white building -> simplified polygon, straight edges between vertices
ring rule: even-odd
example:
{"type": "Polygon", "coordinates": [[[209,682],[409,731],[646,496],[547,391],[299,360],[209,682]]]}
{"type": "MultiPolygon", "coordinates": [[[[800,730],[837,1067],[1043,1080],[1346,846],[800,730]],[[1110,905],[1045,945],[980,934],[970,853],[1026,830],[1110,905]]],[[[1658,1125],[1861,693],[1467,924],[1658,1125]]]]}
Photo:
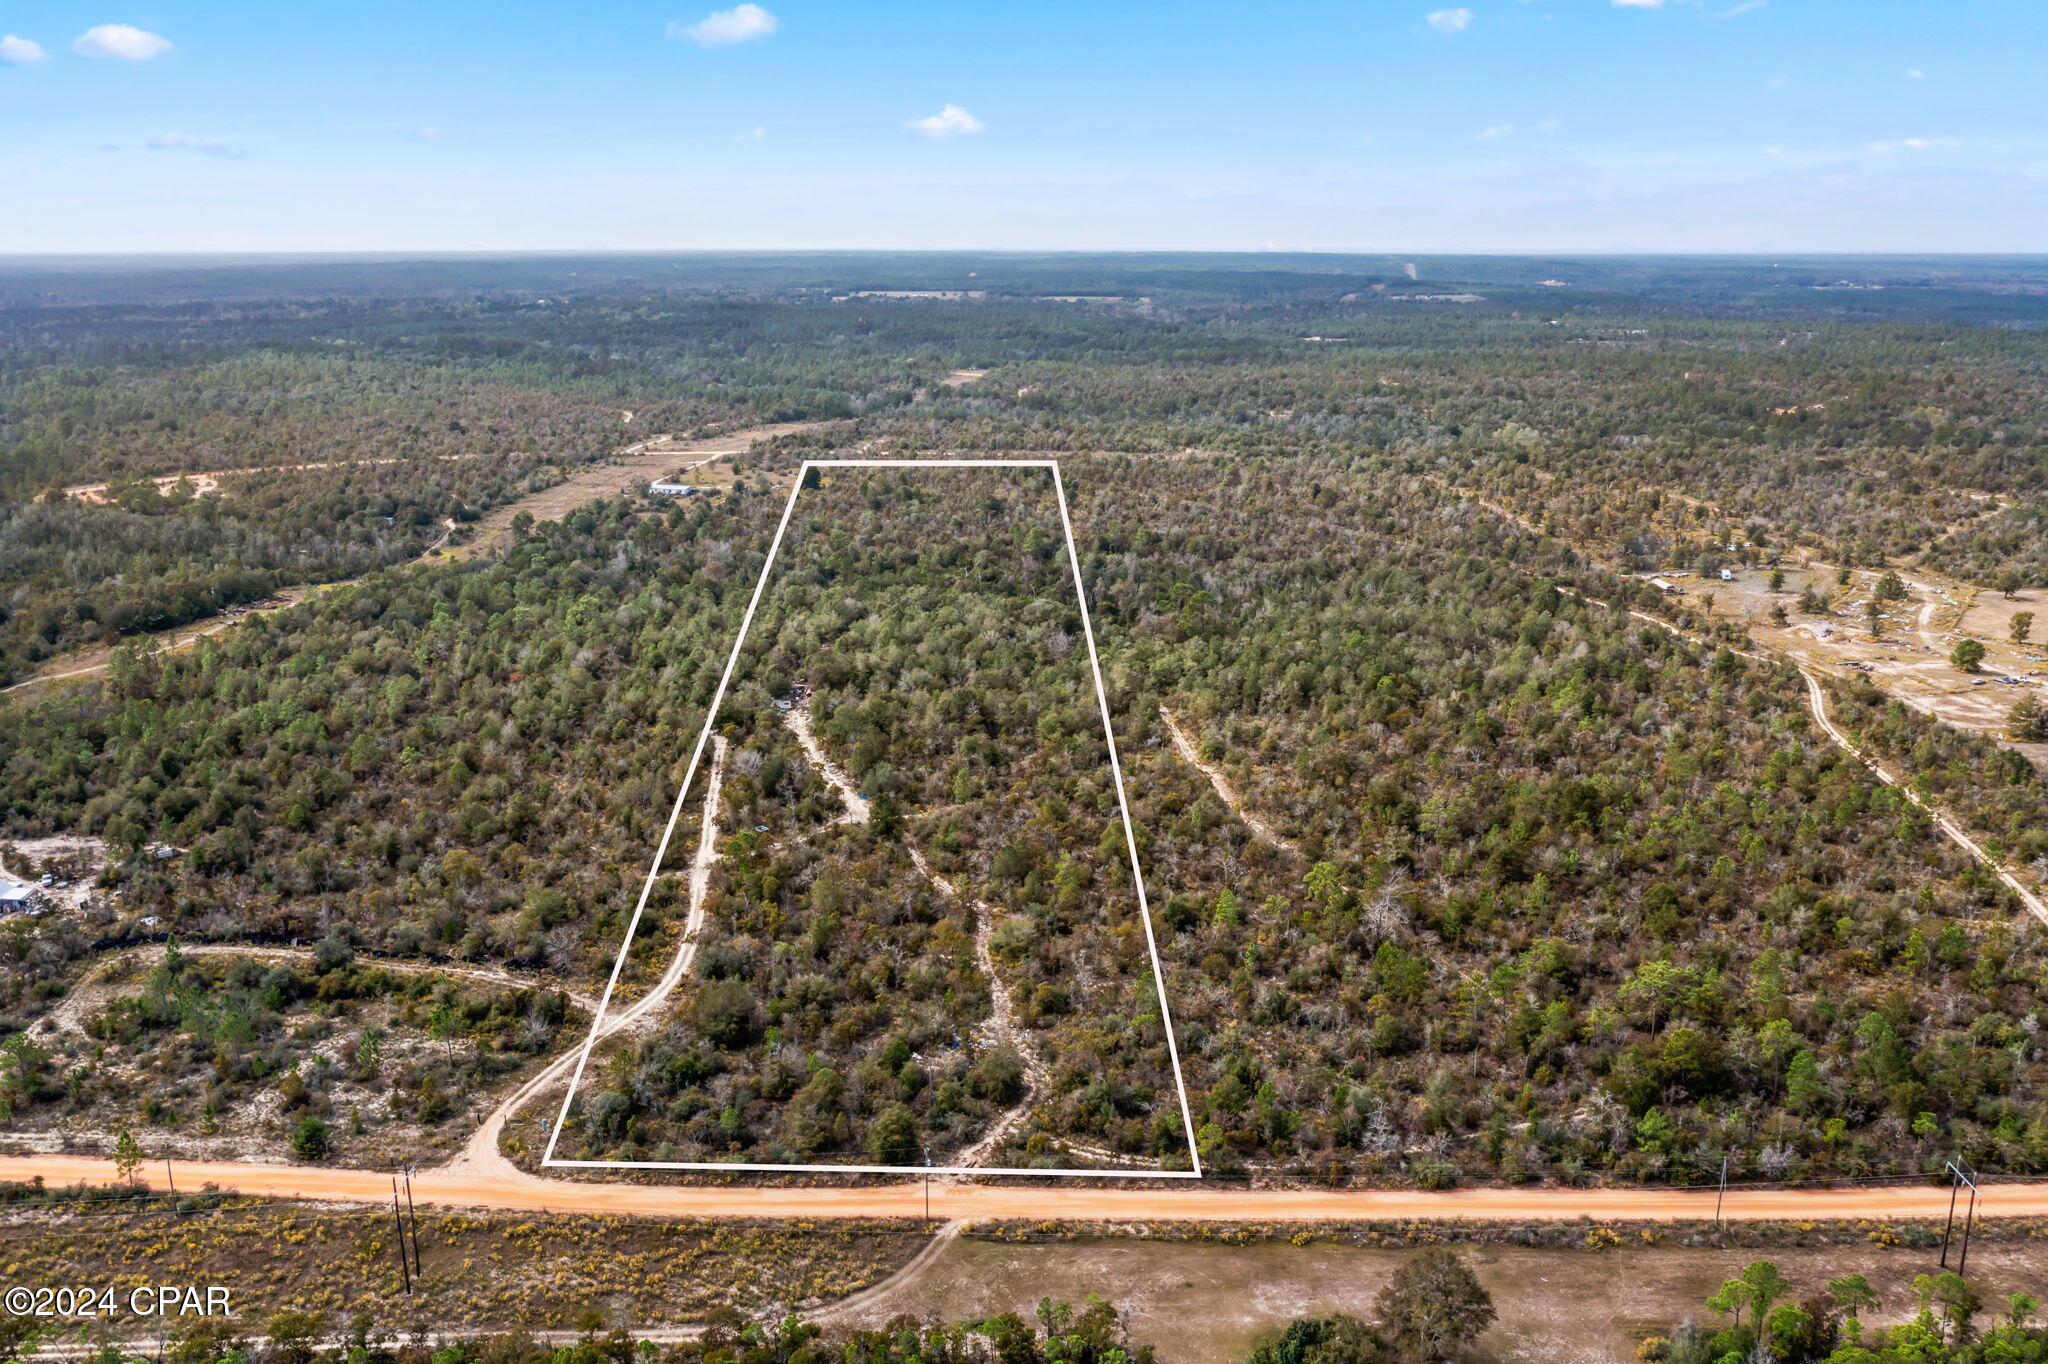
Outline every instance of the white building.
{"type": "Polygon", "coordinates": [[[6,876],[0,876],[0,915],[29,912],[38,907],[42,899],[42,893],[38,888],[6,876]]]}

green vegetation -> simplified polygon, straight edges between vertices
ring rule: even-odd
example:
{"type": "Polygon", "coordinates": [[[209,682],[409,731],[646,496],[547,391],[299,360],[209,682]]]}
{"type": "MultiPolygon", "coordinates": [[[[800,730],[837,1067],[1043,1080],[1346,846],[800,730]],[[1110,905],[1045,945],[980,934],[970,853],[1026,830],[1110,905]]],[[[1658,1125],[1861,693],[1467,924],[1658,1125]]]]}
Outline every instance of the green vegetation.
{"type": "Polygon", "coordinates": [[[1729,1324],[1715,1331],[1689,1319],[1670,1335],[1645,1341],[1638,1357],[1670,1364],[1719,1364],[1726,1360],[1766,1359],[1781,1364],[2033,1364],[2048,1360],[2048,1328],[2034,1324],[2040,1304],[2026,1293],[2012,1293],[1995,1325],[1981,1322],[1986,1306],[1970,1282],[1952,1271],[1918,1275],[1913,1281],[1918,1313],[1900,1326],[1866,1327],[1861,1317],[1873,1310],[1905,1306],[1882,1303],[1860,1273],[1837,1278],[1804,1296],[1770,1261],[1755,1261],[1704,1304],[1729,1324]]]}
{"type": "Polygon", "coordinates": [[[1491,1297],[1454,1251],[1434,1247],[1417,1252],[1405,1260],[1376,1300],[1376,1321],[1372,1326],[1346,1314],[1296,1320],[1273,1339],[1258,1346],[1247,1358],[1247,1364],[1396,1364],[1396,1360],[1430,1364],[1461,1358],[1496,1317],[1491,1297]]]}
{"type": "Polygon", "coordinates": [[[139,1162],[150,1133],[216,1139],[225,1150],[269,1149],[314,1162],[337,1153],[361,1156],[401,1149],[412,1155],[458,1136],[468,1103],[560,1045],[559,1030],[571,1018],[564,994],[447,980],[357,963],[339,939],[328,939],[312,963],[181,953],[174,944],[139,978],[116,967],[93,983],[111,996],[73,1029],[9,1039],[0,1068],[0,1100],[16,1129],[91,1132],[120,1128],[115,1159],[139,1162]],[[139,1115],[141,1136],[120,1125],[139,1115]]]}
{"type": "MultiPolygon", "coordinates": [[[[111,845],[104,923],[58,915],[0,925],[6,1031],[45,1017],[96,938],[332,939],[340,950],[494,963],[593,983],[607,970],[798,464],[806,455],[1060,455],[1195,1117],[1183,1132],[1057,521],[1039,475],[828,473],[806,497],[718,728],[733,750],[703,950],[665,1026],[600,1053],[567,1140],[584,1154],[895,1163],[961,1150],[1030,1096],[998,1158],[1057,1165],[1068,1142],[1170,1166],[1193,1140],[1220,1173],[1266,1165],[1417,1181],[1651,1179],[1914,1172],[1958,1151],[1988,1169],[2048,1171],[2048,1053],[2039,1037],[2043,933],[1993,880],[1813,725],[1797,674],[1740,657],[1741,631],[1586,563],[1574,543],[1628,567],[1765,565],[1798,549],[1862,567],[1922,561],[1988,584],[2044,582],[2043,543],[2042,333],[1974,327],[1945,267],[1920,286],[1795,305],[1739,271],[1605,268],[1613,289],[1560,303],[1473,262],[1487,304],[1459,314],[1384,304],[1366,267],[1003,263],[985,303],[830,302],[833,292],[945,278],[955,262],[780,263],[713,287],[695,265],[659,288],[616,261],[546,307],[515,297],[526,263],[470,295],[315,303],[284,283],[225,318],[151,299],[171,278],[67,283],[124,300],[0,312],[0,448],[16,458],[0,511],[91,568],[2,555],[10,664],[142,622],[115,609],[190,570],[361,580],[173,655],[122,648],[104,680],[0,711],[0,835],[97,834],[111,845]],[[731,494],[674,504],[617,496],[528,527],[475,561],[403,566],[438,520],[502,504],[633,435],[799,417],[833,420],[758,448],[731,494]],[[165,500],[134,477],[297,455],[402,461],[165,500]],[[820,743],[872,798],[866,824],[834,824],[840,806],[769,702],[806,682],[820,743]],[[1162,704],[1287,847],[1260,839],[1167,742],[1162,704]],[[1062,268],[1130,301],[1096,308],[1028,302],[1062,268]],[[125,509],[32,502],[51,486],[106,478],[125,509]],[[974,952],[981,900],[1010,1019],[974,952]],[[958,365],[992,371],[957,390],[933,382],[958,365]],[[131,519],[188,539],[122,541],[131,519]],[[1658,610],[1707,646],[1628,615],[1658,610]],[[1518,531],[1479,497],[1554,533],[1518,531]]],[[[1859,682],[1836,697],[1843,724],[2022,866],[2048,854],[2048,785],[2024,756],[1934,724],[1859,682]]],[[[237,1104],[276,1084],[297,1054],[261,1030],[260,983],[230,980],[204,1011],[160,990],[107,1011],[100,1041],[168,1050],[237,1104]],[[259,1026],[259,1046],[236,1052],[228,1014],[259,1026]]],[[[407,998],[422,1044],[395,1085],[406,1123],[485,1078],[437,1002],[407,998]]],[[[659,975],[686,909],[690,810],[625,967],[633,986],[659,975]]],[[[0,1099],[19,1113],[75,1103],[41,1033],[0,1042],[0,1099]]],[[[558,1011],[500,1007],[491,1052],[509,1066],[557,1045],[558,1011]]],[[[357,1118],[310,1085],[272,1137],[281,1151],[311,1116],[345,1157],[357,1118]]],[[[199,1091],[165,1105],[203,1122],[199,1091]]]]}

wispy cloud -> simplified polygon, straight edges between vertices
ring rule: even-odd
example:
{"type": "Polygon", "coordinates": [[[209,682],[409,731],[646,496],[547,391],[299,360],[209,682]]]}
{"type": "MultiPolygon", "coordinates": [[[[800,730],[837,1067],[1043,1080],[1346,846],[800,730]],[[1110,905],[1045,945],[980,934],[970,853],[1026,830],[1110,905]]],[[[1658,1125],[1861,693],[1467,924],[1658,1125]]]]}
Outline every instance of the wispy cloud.
{"type": "Polygon", "coordinates": [[[1612,0],[1613,7],[1627,8],[1661,9],[1666,0],[1612,0]]]}
{"type": "Polygon", "coordinates": [[[1960,140],[1953,138],[1908,137],[1901,139],[1886,141],[1874,141],[1869,144],[1869,150],[1880,153],[1887,153],[1899,150],[1925,150],[1944,147],[1952,147],[1960,145],[1960,140]]]}
{"type": "Polygon", "coordinates": [[[1425,15],[1425,22],[1430,28],[1439,33],[1449,34],[1460,33],[1469,28],[1475,16],[1470,8],[1439,9],[1425,15]]]}
{"type": "Polygon", "coordinates": [[[745,142],[758,142],[766,140],[768,136],[768,131],[764,125],[758,125],[737,135],[735,140],[745,142]]]}
{"type": "Polygon", "coordinates": [[[729,10],[714,11],[695,24],[668,23],[665,36],[671,40],[686,39],[704,47],[718,47],[765,40],[777,32],[780,22],[773,13],[755,3],[742,3],[729,10]]]}
{"type": "Polygon", "coordinates": [[[1546,136],[1555,135],[1562,127],[1561,120],[1554,118],[1547,118],[1530,125],[1507,123],[1487,126],[1475,135],[1482,140],[1498,140],[1522,133],[1530,133],[1546,136]]]}
{"type": "Polygon", "coordinates": [[[962,107],[948,102],[938,114],[908,122],[905,126],[907,130],[929,139],[942,139],[960,135],[974,135],[985,131],[986,125],[962,107]]]}
{"type": "Polygon", "coordinates": [[[11,34],[0,36],[0,62],[17,65],[31,65],[44,61],[47,56],[45,49],[37,42],[11,34]]]}
{"type": "Polygon", "coordinates": [[[1770,0],[1743,0],[1725,10],[1711,13],[1708,17],[1724,20],[1739,17],[1767,7],[1770,0]]]}
{"type": "Polygon", "coordinates": [[[148,138],[144,145],[148,149],[154,151],[186,151],[208,156],[226,159],[239,159],[245,154],[219,138],[194,137],[181,134],[159,134],[148,138]]]}
{"type": "Polygon", "coordinates": [[[437,141],[441,136],[441,131],[438,126],[431,124],[418,124],[405,130],[404,136],[411,140],[421,142],[430,142],[437,141]]]}
{"type": "Polygon", "coordinates": [[[1917,68],[1908,68],[1905,74],[1908,79],[1921,80],[1926,78],[1925,72],[1917,68]]]}
{"type": "Polygon", "coordinates": [[[102,24],[89,29],[73,42],[73,51],[79,55],[91,58],[137,61],[151,60],[171,50],[173,43],[157,34],[127,24],[102,24]]]}

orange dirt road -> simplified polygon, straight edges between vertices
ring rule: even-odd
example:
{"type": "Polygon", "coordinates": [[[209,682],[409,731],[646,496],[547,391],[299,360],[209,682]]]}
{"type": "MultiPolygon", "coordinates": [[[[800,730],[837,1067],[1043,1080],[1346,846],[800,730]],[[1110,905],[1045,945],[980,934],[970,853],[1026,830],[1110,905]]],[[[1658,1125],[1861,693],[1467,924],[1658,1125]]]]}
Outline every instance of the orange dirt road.
{"type": "MultiPolygon", "coordinates": [[[[986,1186],[915,1182],[857,1187],[688,1187],[564,1182],[522,1175],[425,1171],[412,1176],[415,1200],[441,1207],[681,1217],[746,1218],[925,1218],[927,1194],[931,1218],[1126,1221],[1546,1220],[1657,1221],[1712,1218],[1714,1190],[1479,1189],[1438,1192],[1375,1190],[1128,1189],[1076,1186],[986,1186]]],[[[1913,1184],[1896,1188],[1729,1190],[1722,1215],[1736,1221],[1938,1218],[1948,1213],[1947,1189],[1913,1184]]],[[[186,1191],[206,1184],[252,1196],[335,1202],[386,1203],[393,1190],[389,1172],[221,1162],[176,1162],[172,1174],[186,1191]]],[[[0,1156],[0,1181],[24,1181],[39,1176],[53,1186],[119,1183],[112,1160],[80,1156],[0,1156]]],[[[1993,1185],[1979,1204],[1978,1216],[2048,1217],[2048,1184],[1993,1185]]],[[[144,1166],[137,1183],[163,1189],[161,1166],[144,1166]]]]}

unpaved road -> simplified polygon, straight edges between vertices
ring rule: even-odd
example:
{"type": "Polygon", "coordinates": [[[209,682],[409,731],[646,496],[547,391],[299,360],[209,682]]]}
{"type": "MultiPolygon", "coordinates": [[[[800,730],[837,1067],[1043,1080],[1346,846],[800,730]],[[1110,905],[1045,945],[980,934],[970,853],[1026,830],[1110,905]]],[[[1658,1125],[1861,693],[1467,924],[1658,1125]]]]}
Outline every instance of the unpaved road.
{"type": "MultiPolygon", "coordinates": [[[[1526,1188],[1426,1191],[1220,1188],[1191,1181],[1172,1188],[899,1183],[825,1187],[674,1186],[558,1181],[520,1173],[443,1168],[413,1175],[415,1200],[434,1206],[653,1216],[741,1218],[925,1218],[928,1195],[932,1218],[1116,1221],[1566,1220],[1663,1221],[1712,1218],[1716,1190],[1526,1188]]],[[[1946,1188],[1914,1186],[1846,1189],[1730,1189],[1722,1215],[1732,1220],[1834,1220],[1944,1217],[1950,1202],[1946,1188]]],[[[176,1162],[173,1172],[182,1189],[208,1184],[252,1196],[384,1205],[392,1196],[389,1172],[217,1162],[176,1162]]],[[[119,1183],[113,1160],[73,1155],[0,1156],[0,1182],[42,1178],[51,1185],[119,1183]]],[[[1991,1185],[1979,1206],[1979,1217],[2048,1217],[2048,1184],[1991,1185]]],[[[163,1170],[144,1166],[137,1183],[162,1189],[163,1170]]]]}
{"type": "Polygon", "coordinates": [[[815,733],[807,703],[782,713],[786,724],[796,736],[807,758],[839,796],[844,807],[842,813],[833,820],[835,824],[867,823],[870,817],[870,806],[848,774],[828,757],[815,733]]]}
{"type": "Polygon", "coordinates": [[[698,467],[720,458],[744,455],[759,441],[824,427],[830,422],[777,423],[701,440],[678,442],[663,434],[621,448],[609,462],[584,467],[559,484],[494,509],[478,522],[476,536],[452,552],[455,558],[473,558],[503,542],[514,519],[524,511],[538,521],[556,520],[588,502],[642,489],[651,481],[688,467],[698,467]]]}
{"type": "MultiPolygon", "coordinates": [[[[1701,648],[1722,649],[1756,662],[1784,662],[1796,668],[1806,681],[1814,717],[1832,741],[1872,771],[1884,783],[1898,787],[1914,804],[1925,810],[1948,838],[2015,892],[2029,912],[2048,924],[2048,900],[2022,883],[2006,865],[1992,856],[1954,819],[1923,798],[1855,746],[1827,715],[1824,691],[1812,666],[1802,656],[1775,658],[1710,642],[1654,615],[1631,608],[1629,615],[1674,634],[1701,648]]],[[[1480,498],[1483,507],[1534,532],[1527,520],[1480,498]]],[[[1558,583],[1557,589],[1592,604],[1607,607],[1607,602],[1558,583]]],[[[1935,604],[1931,600],[1919,615],[1923,626],[1931,617],[1935,604]]],[[[1915,590],[1936,591],[1924,583],[1908,581],[1915,590]]]]}
{"type": "Polygon", "coordinates": [[[1834,724],[1827,712],[1824,690],[1814,673],[1803,668],[1801,672],[1808,686],[1812,711],[1817,722],[1838,745],[1861,762],[1884,783],[1895,786],[1912,802],[1930,815],[1939,828],[1953,841],[1993,873],[2017,895],[2028,910],[2048,925],[2048,902],[2025,886],[2000,862],[1992,857],[1950,817],[1927,802],[1908,785],[1900,782],[1890,771],[1856,747],[1834,724]]]}
{"type": "MultiPolygon", "coordinates": [[[[827,421],[773,424],[694,442],[676,442],[660,435],[622,448],[610,463],[585,468],[561,483],[499,507],[478,521],[474,538],[444,555],[452,559],[471,559],[502,542],[519,513],[528,512],[538,521],[555,520],[587,502],[643,487],[649,481],[684,467],[696,467],[719,458],[746,453],[756,441],[827,426],[827,421]]],[[[107,669],[113,645],[100,645],[50,659],[24,680],[0,690],[0,695],[42,688],[57,682],[93,676],[107,669]]],[[[165,651],[186,648],[243,620],[298,604],[315,593],[347,586],[356,579],[281,589],[276,605],[237,610],[182,633],[174,631],[165,651]]],[[[442,555],[456,524],[444,521],[444,533],[413,562],[425,562],[442,555]]],[[[223,470],[207,476],[261,472],[257,470],[223,470]]],[[[106,485],[82,485],[66,493],[83,493],[106,485]]],[[[151,637],[140,634],[120,643],[140,642],[151,637]]],[[[294,466],[317,469],[328,465],[294,466]]]]}

